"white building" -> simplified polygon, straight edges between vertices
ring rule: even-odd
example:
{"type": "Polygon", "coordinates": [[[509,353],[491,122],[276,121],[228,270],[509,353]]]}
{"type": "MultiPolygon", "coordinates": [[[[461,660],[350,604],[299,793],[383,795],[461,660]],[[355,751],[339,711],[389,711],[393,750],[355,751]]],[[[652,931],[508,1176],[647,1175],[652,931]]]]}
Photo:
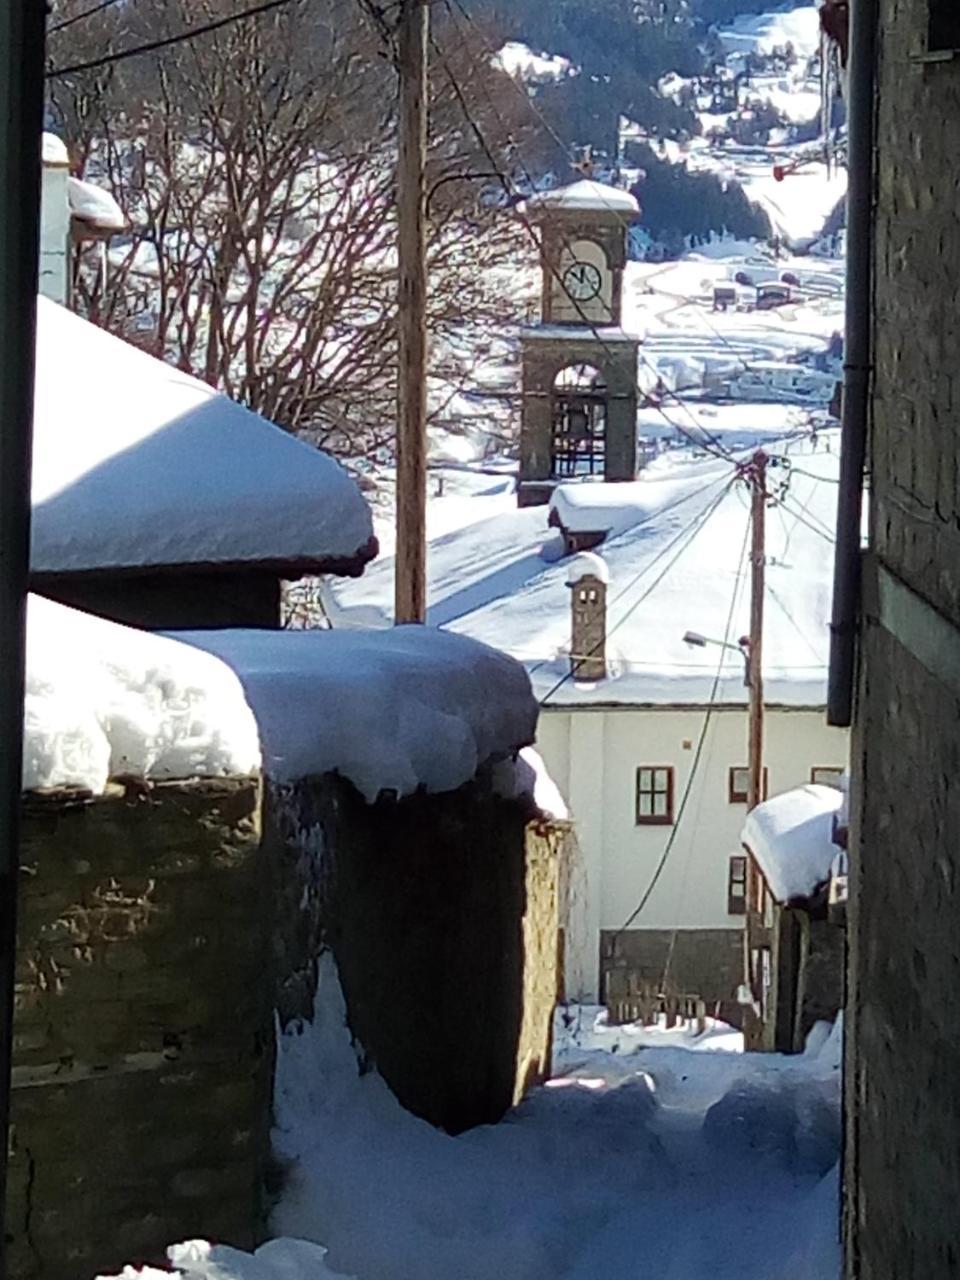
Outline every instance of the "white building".
{"type": "MultiPolygon", "coordinates": [[[[610,583],[589,581],[605,609],[606,678],[578,682],[571,673],[571,600],[563,537],[547,525],[548,508],[505,509],[510,497],[463,499],[462,525],[431,539],[428,568],[430,623],[470,634],[524,661],[542,705],[537,745],[576,822],[581,860],[572,875],[566,937],[566,984],[569,997],[622,999],[661,986],[665,971],[672,990],[732,1002],[741,979],[744,895],[741,835],[746,802],[747,720],[743,657],[735,642],[749,629],[748,496],[731,463],[676,451],[655,460],[635,483],[558,489],[553,508],[569,533],[599,535],[610,583]],[[690,648],[683,638],[690,631],[725,642],[690,648]]],[[[767,788],[770,795],[811,781],[832,779],[847,764],[846,734],[827,727],[824,716],[838,448],[837,432],[826,432],[817,440],[771,445],[770,491],[786,482],[785,498],[773,500],[767,519],[767,587],[764,647],[767,788]]],[[[336,584],[329,593],[333,625],[389,623],[394,562],[374,564],[361,582],[336,584]]]]}

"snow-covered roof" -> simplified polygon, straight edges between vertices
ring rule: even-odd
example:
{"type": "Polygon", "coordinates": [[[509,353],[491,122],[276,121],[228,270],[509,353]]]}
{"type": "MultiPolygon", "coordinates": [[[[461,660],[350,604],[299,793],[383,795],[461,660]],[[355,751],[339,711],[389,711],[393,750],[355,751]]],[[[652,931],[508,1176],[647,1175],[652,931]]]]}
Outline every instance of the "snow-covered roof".
{"type": "Polygon", "coordinates": [[[264,565],[292,575],[323,570],[357,572],[374,551],[370,512],[354,481],[332,458],[301,442],[190,375],[160,361],[42,297],[39,301],[33,470],[32,570],[36,575],[179,566],[264,565]]]}
{"type": "Polygon", "coordinates": [[[231,630],[175,633],[175,638],[217,655],[236,672],[259,724],[265,773],[278,783],[338,770],[372,803],[382,791],[408,795],[422,787],[431,792],[451,791],[472,779],[485,762],[511,756],[534,741],[538,710],[525,669],[502,653],[462,636],[415,625],[380,631],[327,630],[305,631],[231,630]]]}
{"type": "Polygon", "coordinates": [[[237,678],[223,662],[190,646],[100,619],[32,595],[28,607],[23,782],[24,791],[73,787],[101,794],[111,776],[124,774],[153,779],[184,779],[200,776],[247,775],[260,767],[260,752],[256,724],[237,678]]]}
{"type": "Polygon", "coordinates": [[[492,59],[492,65],[515,78],[536,83],[544,83],[561,79],[571,72],[571,62],[562,56],[536,52],[524,43],[517,41],[509,41],[502,46],[492,59]]]}
{"type": "Polygon", "coordinates": [[[774,897],[782,903],[811,897],[817,888],[829,879],[832,864],[838,851],[832,839],[835,816],[840,809],[843,799],[842,791],[832,787],[810,784],[779,795],[757,806],[747,817],[742,834],[742,841],[755,858],[774,897]]]}
{"type": "MultiPolygon", "coordinates": [[[[634,483],[606,486],[615,504],[629,494],[631,506],[616,506],[618,525],[602,544],[602,555],[611,572],[607,630],[608,678],[585,686],[569,679],[570,605],[562,536],[549,528],[547,506],[517,509],[510,495],[485,501],[500,503],[498,512],[473,519],[470,497],[464,497],[462,528],[447,527],[428,542],[428,622],[500,647],[528,665],[536,692],[550,704],[703,705],[710,699],[718,664],[722,663],[718,700],[741,706],[746,699],[741,655],[714,647],[692,651],[682,640],[688,629],[722,639],[735,598],[730,634],[735,639],[749,630],[748,496],[731,462],[677,449],[660,454],[634,483]]],[[[767,600],[764,648],[765,692],[770,704],[817,707],[825,703],[833,565],[832,533],[836,516],[839,433],[832,429],[811,440],[790,440],[766,447],[772,456],[789,456],[794,468],[785,505],[773,506],[767,517],[767,600]]],[[[334,626],[389,625],[393,599],[393,561],[384,557],[357,582],[331,584],[327,602],[334,626]]],[[[771,486],[787,476],[787,469],[771,465],[771,486]]]]}
{"type": "Polygon", "coordinates": [[[66,146],[58,136],[49,132],[43,132],[42,137],[42,165],[53,167],[67,167],[69,163],[69,156],[66,146]]]}
{"type": "Polygon", "coordinates": [[[108,191],[92,183],[70,176],[67,181],[67,189],[70,213],[73,219],[97,234],[122,232],[126,226],[126,220],[120,206],[108,191]]]}
{"type": "Polygon", "coordinates": [[[525,207],[528,211],[613,213],[619,216],[633,216],[639,212],[639,203],[628,191],[589,179],[582,179],[569,185],[540,192],[525,201],[525,207]]]}
{"type": "Polygon", "coordinates": [[[551,496],[550,509],[563,529],[575,533],[610,532],[635,525],[652,502],[654,510],[661,498],[660,491],[643,481],[612,483],[595,482],[587,483],[565,483],[558,485],[551,496]]]}

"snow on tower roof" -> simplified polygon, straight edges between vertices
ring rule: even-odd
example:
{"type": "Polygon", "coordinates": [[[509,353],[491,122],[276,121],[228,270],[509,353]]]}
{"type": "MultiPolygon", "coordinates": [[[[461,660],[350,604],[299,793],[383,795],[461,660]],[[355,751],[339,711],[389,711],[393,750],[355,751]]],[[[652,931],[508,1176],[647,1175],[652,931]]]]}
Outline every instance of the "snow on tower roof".
{"type": "Polygon", "coordinates": [[[33,595],[28,604],[23,780],[24,790],[76,788],[101,794],[111,776],[122,774],[159,779],[248,775],[260,767],[260,751],[256,724],[236,675],[219,659],[171,639],[118,625],[33,595]]]}
{"type": "Polygon", "coordinates": [[[627,190],[600,183],[590,179],[582,179],[572,184],[537,193],[525,202],[525,208],[530,211],[593,212],[615,213],[619,215],[636,215],[639,211],[639,203],[627,190]]]}
{"type": "MultiPolygon", "coordinates": [[[[736,592],[731,634],[734,639],[749,630],[748,497],[730,461],[694,457],[690,449],[664,452],[629,484],[583,484],[583,503],[610,501],[617,522],[601,548],[613,585],[608,603],[608,678],[585,685],[569,679],[570,605],[561,535],[549,528],[547,507],[514,508],[468,523],[471,499],[466,497],[463,527],[446,530],[430,541],[428,555],[428,622],[499,647],[528,665],[535,691],[551,705],[703,705],[709,702],[719,662],[723,665],[717,699],[728,706],[745,703],[742,655],[714,646],[693,650],[682,639],[689,630],[722,639],[736,592]]],[[[767,519],[768,587],[764,645],[765,692],[768,704],[816,708],[825,705],[833,563],[832,532],[836,517],[839,432],[822,432],[816,445],[791,441],[788,455],[794,464],[787,504],[772,508],[767,519]]],[[[384,557],[357,582],[332,583],[327,603],[334,626],[389,626],[393,601],[393,562],[384,557]]],[[[787,473],[771,465],[771,485],[787,473]]],[[[767,450],[775,457],[786,448],[770,443],[767,450]]]]}
{"type": "Polygon", "coordinates": [[[817,888],[829,879],[831,866],[839,850],[833,842],[834,820],[843,803],[843,794],[839,789],[811,784],[784,793],[760,804],[747,816],[741,839],[756,860],[774,897],[782,903],[811,897],[817,888]]]}
{"type": "Polygon", "coordinates": [[[337,770],[372,803],[384,790],[405,796],[422,787],[431,792],[451,791],[472,779],[484,762],[509,757],[534,741],[538,710],[525,669],[500,652],[464,637],[421,626],[403,626],[381,631],[327,630],[299,631],[233,630],[174,633],[175,637],[219,657],[236,672],[258,719],[266,774],[279,783],[337,770]]]}
{"type": "Polygon", "coordinates": [[[370,512],[354,481],[332,458],[305,444],[190,375],[160,361],[42,297],[39,301],[33,471],[32,569],[35,575],[192,566],[222,568],[256,564],[287,574],[360,571],[375,550],[370,512]]]}

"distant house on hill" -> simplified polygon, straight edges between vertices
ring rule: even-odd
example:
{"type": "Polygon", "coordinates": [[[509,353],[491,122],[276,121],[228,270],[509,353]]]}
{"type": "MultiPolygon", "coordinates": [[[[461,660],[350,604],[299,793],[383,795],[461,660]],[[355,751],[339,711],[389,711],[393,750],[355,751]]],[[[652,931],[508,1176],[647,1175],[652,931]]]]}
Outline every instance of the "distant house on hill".
{"type": "Polygon", "coordinates": [[[842,1006],[844,933],[829,908],[831,880],[844,846],[840,825],[845,793],[837,786],[809,785],[786,792],[760,805],[748,815],[743,831],[745,896],[746,902],[745,985],[749,988],[754,1015],[745,1024],[748,1047],[799,1053],[816,1021],[833,1019],[842,1006]]]}
{"type": "MultiPolygon", "coordinates": [[[[614,1005],[661,991],[704,999],[733,1018],[741,979],[744,920],[741,832],[746,811],[747,720],[743,657],[735,641],[748,629],[747,511],[730,463],[677,450],[658,456],[636,482],[560,485],[549,508],[511,509],[511,497],[463,499],[462,525],[430,541],[428,621],[498,646],[525,663],[542,706],[537,745],[575,821],[581,861],[572,870],[565,934],[566,995],[614,1005]],[[692,648],[683,638],[694,631],[706,644],[692,648]]],[[[764,657],[767,705],[765,759],[769,795],[839,773],[848,758],[846,733],[826,727],[824,714],[832,564],[829,531],[836,501],[837,443],[833,432],[832,451],[791,442],[790,505],[772,509],[768,519],[768,594],[764,657]]],[[[331,584],[327,605],[334,625],[386,625],[391,617],[393,565],[384,559],[355,583],[331,584]]]]}
{"type": "Polygon", "coordinates": [[[280,625],[281,582],[318,573],[358,575],[376,552],[369,509],[353,480],[332,458],[304,444],[197,379],[150,356],[43,297],[39,300],[33,469],[32,588],[40,594],[121,622],[152,629],[280,625]]]}

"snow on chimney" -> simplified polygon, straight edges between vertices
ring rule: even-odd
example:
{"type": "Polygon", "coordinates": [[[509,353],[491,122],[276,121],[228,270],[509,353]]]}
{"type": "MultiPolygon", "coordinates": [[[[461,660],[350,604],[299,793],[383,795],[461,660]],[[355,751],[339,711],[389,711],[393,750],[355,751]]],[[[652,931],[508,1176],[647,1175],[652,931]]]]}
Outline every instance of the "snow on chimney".
{"type": "Polygon", "coordinates": [[[575,680],[589,682],[604,680],[607,675],[606,650],[606,602],[609,573],[607,563],[598,555],[587,552],[576,556],[568,566],[566,582],[571,591],[571,673],[575,680]]]}

